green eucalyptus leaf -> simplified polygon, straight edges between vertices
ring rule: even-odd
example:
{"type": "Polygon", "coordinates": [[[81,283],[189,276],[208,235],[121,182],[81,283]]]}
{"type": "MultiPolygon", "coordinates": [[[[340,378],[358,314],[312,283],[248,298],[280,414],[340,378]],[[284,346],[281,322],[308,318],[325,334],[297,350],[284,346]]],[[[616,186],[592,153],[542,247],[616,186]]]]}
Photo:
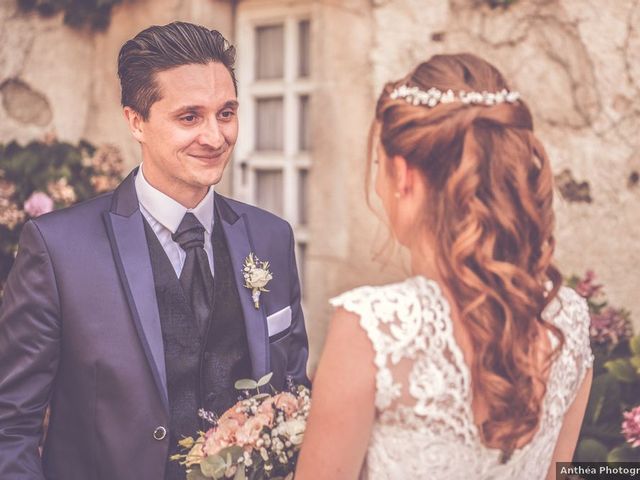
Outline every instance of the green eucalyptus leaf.
{"type": "Polygon", "coordinates": [[[200,465],[202,472],[206,477],[213,478],[217,480],[223,478],[227,467],[227,465],[224,458],[218,454],[214,455],[208,456],[201,461],[200,465]]]}
{"type": "Polygon", "coordinates": [[[267,385],[270,381],[273,375],[273,372],[271,372],[259,379],[258,384],[257,382],[258,387],[261,387],[267,385]]]}
{"type": "Polygon", "coordinates": [[[227,466],[236,463],[238,459],[242,457],[244,452],[243,448],[237,445],[233,445],[222,449],[218,453],[218,455],[226,459],[227,466]]]}
{"type": "Polygon", "coordinates": [[[236,390],[252,390],[257,388],[259,384],[255,381],[251,379],[242,379],[235,382],[234,386],[236,390]]]}
{"type": "Polygon", "coordinates": [[[625,443],[613,449],[609,454],[607,458],[607,462],[640,462],[640,448],[634,448],[629,445],[625,443]]]}
{"type": "Polygon", "coordinates": [[[638,375],[628,359],[622,358],[612,360],[605,363],[605,368],[618,380],[625,383],[633,383],[638,380],[638,375]]]}
{"type": "Polygon", "coordinates": [[[640,356],[640,335],[636,335],[630,339],[629,344],[630,348],[632,352],[635,356],[640,356]]]}
{"type": "Polygon", "coordinates": [[[239,465],[233,480],[246,480],[246,473],[244,465],[239,465]]]}
{"type": "Polygon", "coordinates": [[[186,476],[186,480],[208,480],[206,476],[204,476],[200,468],[196,466],[193,466],[191,470],[186,476]]]}
{"type": "Polygon", "coordinates": [[[579,462],[603,462],[607,461],[607,457],[609,450],[605,445],[597,440],[590,438],[584,438],[578,444],[574,456],[574,461],[579,462]]]}

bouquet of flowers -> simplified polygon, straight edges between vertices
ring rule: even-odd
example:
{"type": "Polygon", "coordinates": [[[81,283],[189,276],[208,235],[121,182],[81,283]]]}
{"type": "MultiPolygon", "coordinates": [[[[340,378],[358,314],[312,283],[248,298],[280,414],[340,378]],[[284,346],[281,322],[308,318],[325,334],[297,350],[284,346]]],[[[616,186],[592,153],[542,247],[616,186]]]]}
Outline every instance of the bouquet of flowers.
{"type": "Polygon", "coordinates": [[[271,479],[292,480],[305,429],[310,406],[310,392],[306,386],[294,386],[289,379],[289,391],[269,394],[259,391],[268,384],[272,374],[268,374],[257,382],[253,380],[239,380],[234,387],[244,392],[244,397],[217,419],[212,413],[201,410],[199,415],[213,425],[207,432],[199,432],[197,439],[189,437],[178,442],[187,453],[172,456],[171,460],[178,461],[187,468],[187,480],[221,479],[230,478],[237,480],[271,479]],[[258,392],[252,396],[248,393],[253,390],[258,392]]]}

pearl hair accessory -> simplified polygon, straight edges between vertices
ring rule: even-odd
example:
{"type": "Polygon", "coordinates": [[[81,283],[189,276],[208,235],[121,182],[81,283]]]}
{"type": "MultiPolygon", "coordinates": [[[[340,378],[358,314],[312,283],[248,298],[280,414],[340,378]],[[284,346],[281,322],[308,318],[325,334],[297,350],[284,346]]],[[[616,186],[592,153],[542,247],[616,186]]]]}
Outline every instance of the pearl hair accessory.
{"type": "Polygon", "coordinates": [[[520,96],[519,92],[511,92],[505,89],[498,92],[488,92],[484,91],[480,92],[471,91],[473,92],[460,91],[457,95],[450,89],[444,92],[432,87],[425,92],[417,87],[410,87],[403,85],[391,91],[390,99],[403,99],[409,103],[415,105],[425,105],[432,108],[441,103],[447,104],[457,101],[467,104],[490,106],[506,102],[510,103],[514,103],[519,100],[520,96]]]}

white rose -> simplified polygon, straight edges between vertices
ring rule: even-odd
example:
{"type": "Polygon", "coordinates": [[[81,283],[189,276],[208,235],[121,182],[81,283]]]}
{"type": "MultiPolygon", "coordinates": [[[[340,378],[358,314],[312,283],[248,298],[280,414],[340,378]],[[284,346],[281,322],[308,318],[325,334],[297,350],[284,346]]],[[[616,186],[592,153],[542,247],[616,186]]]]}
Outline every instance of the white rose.
{"type": "Polygon", "coordinates": [[[280,428],[283,433],[289,440],[292,444],[296,446],[302,443],[304,434],[306,429],[306,422],[301,419],[293,419],[288,421],[287,421],[280,425],[280,428]]]}
{"type": "Polygon", "coordinates": [[[272,278],[271,273],[264,269],[256,268],[250,274],[248,283],[254,288],[263,288],[272,278]]]}

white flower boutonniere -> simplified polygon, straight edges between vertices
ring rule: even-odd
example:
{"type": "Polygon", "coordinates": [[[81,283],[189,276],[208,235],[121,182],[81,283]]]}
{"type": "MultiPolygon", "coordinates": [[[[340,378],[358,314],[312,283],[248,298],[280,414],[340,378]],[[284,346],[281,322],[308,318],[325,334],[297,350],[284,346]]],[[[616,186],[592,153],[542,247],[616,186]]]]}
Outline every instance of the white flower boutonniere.
{"type": "Polygon", "coordinates": [[[252,298],[255,308],[259,310],[259,301],[260,293],[270,291],[265,288],[269,281],[272,280],[273,276],[269,269],[269,261],[261,261],[251,252],[245,260],[243,271],[243,275],[245,282],[244,286],[252,291],[252,298]]]}

